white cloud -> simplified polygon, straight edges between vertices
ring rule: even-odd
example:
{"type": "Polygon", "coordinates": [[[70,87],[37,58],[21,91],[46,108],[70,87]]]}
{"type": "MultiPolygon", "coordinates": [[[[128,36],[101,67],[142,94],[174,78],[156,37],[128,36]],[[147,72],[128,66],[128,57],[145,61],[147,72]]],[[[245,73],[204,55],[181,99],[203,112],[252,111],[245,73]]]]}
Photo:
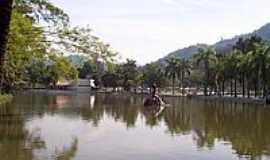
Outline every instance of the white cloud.
{"type": "Polygon", "coordinates": [[[164,3],[169,4],[176,4],[176,0],[162,0],[164,3]]]}

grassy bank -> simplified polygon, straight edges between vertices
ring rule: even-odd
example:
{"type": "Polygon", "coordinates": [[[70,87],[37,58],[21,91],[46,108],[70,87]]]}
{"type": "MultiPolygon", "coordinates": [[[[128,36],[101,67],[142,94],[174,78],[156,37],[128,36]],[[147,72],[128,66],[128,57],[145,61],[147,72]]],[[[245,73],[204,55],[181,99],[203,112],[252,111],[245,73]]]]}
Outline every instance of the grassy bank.
{"type": "Polygon", "coordinates": [[[0,94],[0,105],[8,102],[12,100],[13,96],[10,94],[0,94]]]}

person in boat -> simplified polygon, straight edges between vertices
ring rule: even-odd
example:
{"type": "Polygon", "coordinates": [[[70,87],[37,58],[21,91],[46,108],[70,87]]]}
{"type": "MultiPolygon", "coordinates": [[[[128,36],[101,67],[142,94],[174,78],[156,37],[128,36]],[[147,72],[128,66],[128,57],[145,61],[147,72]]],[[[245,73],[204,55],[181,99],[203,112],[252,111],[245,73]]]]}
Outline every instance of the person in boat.
{"type": "Polygon", "coordinates": [[[152,90],[150,94],[151,95],[147,97],[144,102],[144,106],[159,106],[165,103],[163,101],[157,94],[156,96],[156,86],[154,85],[152,85],[152,90]]]}

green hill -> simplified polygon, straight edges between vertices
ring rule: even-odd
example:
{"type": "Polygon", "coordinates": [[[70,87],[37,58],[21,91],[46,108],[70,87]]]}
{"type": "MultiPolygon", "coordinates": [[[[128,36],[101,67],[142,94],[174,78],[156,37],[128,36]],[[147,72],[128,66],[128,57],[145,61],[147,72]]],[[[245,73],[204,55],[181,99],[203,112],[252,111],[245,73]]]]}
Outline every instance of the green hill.
{"type": "Polygon", "coordinates": [[[245,39],[250,37],[254,35],[260,36],[261,38],[265,40],[270,41],[270,23],[269,23],[256,30],[253,32],[246,34],[238,35],[230,39],[228,39],[222,40],[212,45],[202,44],[193,45],[182,49],[179,49],[170,53],[166,56],[165,57],[158,60],[158,62],[162,62],[169,57],[174,56],[180,58],[189,58],[196,54],[197,54],[199,48],[203,47],[210,46],[214,47],[218,52],[222,52],[226,51],[231,50],[233,45],[236,43],[239,38],[243,38],[245,39]]]}

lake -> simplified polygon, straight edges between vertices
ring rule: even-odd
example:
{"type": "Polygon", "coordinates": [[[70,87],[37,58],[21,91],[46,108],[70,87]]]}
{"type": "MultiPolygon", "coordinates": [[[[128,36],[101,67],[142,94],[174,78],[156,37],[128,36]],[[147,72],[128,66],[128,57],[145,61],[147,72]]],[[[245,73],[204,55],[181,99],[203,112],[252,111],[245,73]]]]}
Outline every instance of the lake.
{"type": "Polygon", "coordinates": [[[270,159],[270,107],[225,102],[209,101],[181,98],[164,98],[171,106],[164,108],[143,107],[143,97],[139,95],[117,94],[58,94],[36,93],[23,93],[16,95],[12,103],[0,106],[0,160],[88,160],[92,159],[99,160],[178,160],[182,159],[207,160],[254,159],[270,159]]]}

